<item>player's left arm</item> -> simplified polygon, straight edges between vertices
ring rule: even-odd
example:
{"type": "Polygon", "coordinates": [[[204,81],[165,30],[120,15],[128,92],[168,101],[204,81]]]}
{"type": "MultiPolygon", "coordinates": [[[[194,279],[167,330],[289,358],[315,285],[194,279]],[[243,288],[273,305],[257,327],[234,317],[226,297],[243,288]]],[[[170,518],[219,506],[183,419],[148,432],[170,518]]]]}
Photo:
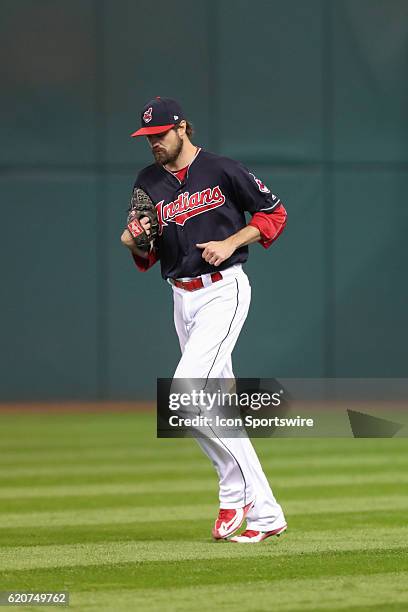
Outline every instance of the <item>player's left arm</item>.
{"type": "Polygon", "coordinates": [[[270,247],[273,242],[277,239],[285,228],[287,217],[287,213],[283,204],[281,202],[269,213],[260,211],[253,214],[252,218],[247,227],[253,226],[258,229],[260,236],[258,242],[266,249],[270,247]]]}
{"type": "Polygon", "coordinates": [[[248,225],[255,227],[260,231],[260,239],[257,241],[265,248],[269,248],[282,232],[286,224],[287,216],[286,210],[280,198],[276,195],[257,177],[239,162],[234,167],[231,173],[231,179],[233,188],[236,198],[243,210],[250,213],[252,217],[248,225]]]}
{"type": "Polygon", "coordinates": [[[217,266],[227,259],[240,247],[248,245],[252,243],[257,242],[261,239],[261,235],[259,229],[254,226],[248,225],[223,241],[211,241],[204,243],[198,243],[196,246],[203,249],[202,258],[210,264],[217,266]]]}
{"type": "Polygon", "coordinates": [[[248,225],[223,241],[212,241],[195,245],[203,250],[202,257],[210,264],[217,266],[230,257],[237,248],[258,242],[265,248],[269,248],[282,232],[286,224],[287,212],[280,199],[269,190],[263,182],[252,174],[241,164],[237,164],[231,173],[231,181],[236,199],[245,211],[249,212],[252,216],[251,220],[248,225]]]}

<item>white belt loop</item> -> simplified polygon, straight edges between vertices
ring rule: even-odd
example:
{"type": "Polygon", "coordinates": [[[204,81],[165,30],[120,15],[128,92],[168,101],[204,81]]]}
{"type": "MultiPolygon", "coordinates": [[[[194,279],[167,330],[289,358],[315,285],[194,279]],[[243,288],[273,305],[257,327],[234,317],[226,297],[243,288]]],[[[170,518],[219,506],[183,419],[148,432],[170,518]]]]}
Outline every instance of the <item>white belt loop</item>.
{"type": "Polygon", "coordinates": [[[210,274],[205,274],[201,275],[201,277],[203,285],[204,288],[209,286],[212,285],[211,274],[209,273],[210,274]]]}

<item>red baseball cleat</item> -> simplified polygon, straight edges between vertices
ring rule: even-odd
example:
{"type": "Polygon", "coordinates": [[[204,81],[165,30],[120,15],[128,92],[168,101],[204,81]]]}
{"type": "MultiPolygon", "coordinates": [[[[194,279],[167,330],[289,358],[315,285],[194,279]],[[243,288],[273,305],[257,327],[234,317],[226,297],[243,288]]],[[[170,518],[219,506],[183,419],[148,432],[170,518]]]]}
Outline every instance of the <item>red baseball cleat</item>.
{"type": "Polygon", "coordinates": [[[253,507],[254,500],[242,508],[234,509],[220,509],[212,531],[213,538],[217,540],[227,538],[241,527],[250,509],[253,507]]]}
{"type": "Polygon", "coordinates": [[[239,543],[255,543],[260,542],[271,536],[275,536],[279,537],[287,528],[286,524],[281,527],[271,531],[265,532],[246,529],[242,534],[233,537],[228,541],[239,543]]]}

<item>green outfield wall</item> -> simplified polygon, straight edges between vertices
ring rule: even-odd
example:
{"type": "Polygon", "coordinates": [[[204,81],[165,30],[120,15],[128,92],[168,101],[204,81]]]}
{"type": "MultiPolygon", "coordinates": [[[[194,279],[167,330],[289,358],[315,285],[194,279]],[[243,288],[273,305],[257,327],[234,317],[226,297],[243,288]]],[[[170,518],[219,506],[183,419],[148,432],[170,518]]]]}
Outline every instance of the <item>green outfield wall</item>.
{"type": "Polygon", "coordinates": [[[132,182],[138,170],[151,161],[146,143],[128,137],[139,124],[139,107],[156,94],[180,99],[196,129],[195,144],[241,160],[285,201],[289,224],[277,243],[267,251],[253,244],[246,269],[253,288],[251,310],[234,355],[235,375],[250,377],[405,377],[407,373],[408,95],[408,5],[406,0],[264,0],[175,1],[135,2],[131,0],[1,0],[0,11],[1,54],[0,155],[2,296],[0,401],[42,399],[147,399],[154,396],[156,376],[172,376],[180,353],[173,323],[170,287],[160,279],[158,266],[146,274],[138,273],[119,240],[132,182]]]}

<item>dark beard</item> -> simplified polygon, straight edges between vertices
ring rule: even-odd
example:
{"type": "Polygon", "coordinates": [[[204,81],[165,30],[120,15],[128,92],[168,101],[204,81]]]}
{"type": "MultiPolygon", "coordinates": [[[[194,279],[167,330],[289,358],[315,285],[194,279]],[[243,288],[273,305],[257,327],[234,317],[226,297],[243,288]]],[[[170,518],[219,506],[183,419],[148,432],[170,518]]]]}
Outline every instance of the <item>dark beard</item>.
{"type": "Polygon", "coordinates": [[[165,165],[172,163],[177,159],[181,152],[183,147],[183,139],[180,138],[175,148],[171,151],[154,151],[153,149],[153,154],[156,161],[158,163],[165,165]]]}

